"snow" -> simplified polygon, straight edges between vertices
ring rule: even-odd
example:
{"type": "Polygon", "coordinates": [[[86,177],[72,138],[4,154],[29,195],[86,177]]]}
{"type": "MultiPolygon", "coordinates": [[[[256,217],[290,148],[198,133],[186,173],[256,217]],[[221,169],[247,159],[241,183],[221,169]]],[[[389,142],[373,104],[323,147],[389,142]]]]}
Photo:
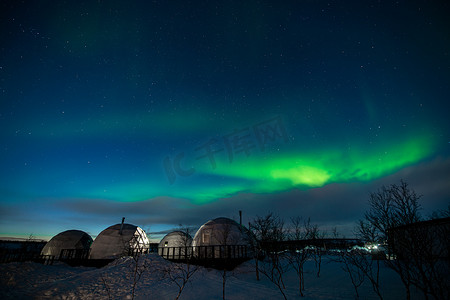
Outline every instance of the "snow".
{"type": "MultiPolygon", "coordinates": [[[[49,266],[31,262],[0,264],[0,299],[110,299],[131,299],[134,279],[136,261],[130,257],[125,257],[117,260],[102,268],[72,267],[60,262],[56,262],[49,266]]],[[[355,292],[347,274],[340,268],[340,264],[334,261],[329,257],[324,257],[320,277],[316,277],[316,269],[313,260],[305,263],[305,296],[301,299],[355,299],[355,292]]],[[[257,282],[253,262],[249,261],[239,266],[235,270],[227,272],[226,291],[226,299],[284,299],[277,287],[261,274],[261,280],[257,282]]],[[[175,299],[178,292],[178,286],[167,279],[163,279],[159,270],[173,264],[154,254],[150,254],[140,257],[138,267],[147,267],[136,284],[135,299],[175,299]]],[[[194,275],[182,293],[180,299],[222,299],[222,271],[201,267],[194,275]]],[[[381,272],[381,287],[384,299],[405,299],[404,289],[398,276],[391,270],[382,265],[381,272]]],[[[283,276],[286,287],[285,293],[288,299],[299,299],[298,280],[295,271],[291,270],[283,276]]],[[[367,280],[359,289],[361,299],[378,299],[367,280]]],[[[413,289],[412,299],[422,299],[421,293],[413,289]]]]}

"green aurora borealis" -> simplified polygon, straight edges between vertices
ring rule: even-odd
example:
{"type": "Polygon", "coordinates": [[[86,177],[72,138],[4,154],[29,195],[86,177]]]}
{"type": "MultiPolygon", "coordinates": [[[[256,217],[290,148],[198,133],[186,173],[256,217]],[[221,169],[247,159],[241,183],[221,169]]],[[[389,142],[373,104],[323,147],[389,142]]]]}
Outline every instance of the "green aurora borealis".
{"type": "Polygon", "coordinates": [[[214,170],[206,160],[197,163],[195,173],[186,178],[178,176],[174,184],[170,185],[165,177],[164,170],[160,170],[160,185],[156,184],[152,186],[148,181],[140,184],[125,185],[120,188],[114,188],[109,192],[100,191],[90,197],[109,197],[118,201],[141,201],[162,195],[166,196],[183,198],[197,204],[202,204],[216,201],[241,192],[254,193],[274,193],[295,188],[303,190],[321,187],[329,183],[363,182],[371,181],[422,161],[433,155],[437,144],[432,135],[428,134],[421,137],[411,137],[377,147],[364,147],[341,150],[337,149],[315,149],[296,154],[292,150],[281,153],[270,152],[266,153],[255,150],[255,154],[247,156],[243,155],[235,161],[230,163],[224,156],[216,156],[217,165],[214,170]]]}

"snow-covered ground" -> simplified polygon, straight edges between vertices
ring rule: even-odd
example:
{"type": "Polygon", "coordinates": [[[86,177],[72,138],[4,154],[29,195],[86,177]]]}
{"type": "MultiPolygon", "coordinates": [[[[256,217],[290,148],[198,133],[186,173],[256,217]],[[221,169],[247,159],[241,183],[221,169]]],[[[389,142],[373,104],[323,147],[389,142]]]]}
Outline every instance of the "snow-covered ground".
{"type": "MultiPolygon", "coordinates": [[[[131,299],[135,261],[130,257],[120,259],[103,268],[72,267],[59,262],[49,266],[31,262],[0,264],[0,299],[109,299],[131,299]]],[[[313,261],[308,261],[305,265],[305,299],[355,299],[355,292],[347,274],[340,268],[340,264],[332,261],[330,257],[324,257],[320,277],[316,277],[316,269],[313,261]]],[[[261,274],[261,280],[257,282],[252,262],[246,262],[228,274],[225,290],[227,299],[284,299],[277,287],[261,274]]],[[[161,278],[161,272],[156,270],[169,266],[171,263],[154,254],[150,254],[140,259],[147,267],[136,285],[135,299],[175,299],[179,288],[172,282],[161,278]]],[[[222,299],[222,272],[214,269],[200,268],[182,293],[180,299],[222,299]]],[[[381,272],[381,287],[384,299],[405,299],[405,293],[400,280],[396,274],[382,265],[381,272]]],[[[299,299],[298,281],[295,271],[291,270],[283,276],[286,287],[285,292],[288,299],[299,299]]],[[[361,299],[378,299],[367,280],[359,289],[361,299]]],[[[413,289],[413,299],[423,299],[421,293],[413,289]]]]}

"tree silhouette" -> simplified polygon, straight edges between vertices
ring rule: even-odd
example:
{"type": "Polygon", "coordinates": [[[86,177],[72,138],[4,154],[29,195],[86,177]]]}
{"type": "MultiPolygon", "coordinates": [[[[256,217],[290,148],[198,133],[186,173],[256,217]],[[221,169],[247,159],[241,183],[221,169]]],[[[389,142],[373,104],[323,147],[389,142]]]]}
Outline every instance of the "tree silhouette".
{"type": "Polygon", "coordinates": [[[437,299],[444,299],[449,297],[448,273],[448,244],[449,228],[448,221],[446,224],[429,226],[429,223],[421,222],[422,218],[420,214],[421,207],[419,203],[420,196],[410,189],[405,181],[401,181],[399,185],[393,184],[388,187],[384,186],[376,192],[370,194],[369,205],[369,211],[365,213],[364,219],[360,220],[358,230],[361,238],[367,242],[374,242],[380,244],[387,244],[387,248],[389,259],[385,260],[386,265],[397,273],[405,287],[407,300],[411,297],[410,291],[412,284],[423,292],[426,299],[430,295],[437,299]],[[446,255],[447,261],[443,260],[446,255]]]}

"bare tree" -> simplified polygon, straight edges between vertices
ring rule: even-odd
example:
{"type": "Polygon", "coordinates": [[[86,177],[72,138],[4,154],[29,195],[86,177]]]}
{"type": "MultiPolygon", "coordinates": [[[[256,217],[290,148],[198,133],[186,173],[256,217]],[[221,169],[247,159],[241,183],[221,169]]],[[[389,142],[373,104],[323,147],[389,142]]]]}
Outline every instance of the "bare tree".
{"type": "MultiPolygon", "coordinates": [[[[127,264],[130,278],[132,282],[131,287],[131,299],[135,299],[137,285],[143,275],[150,270],[153,272],[157,272],[156,268],[151,268],[152,260],[149,256],[144,254],[148,252],[148,238],[146,234],[143,230],[136,230],[130,239],[129,236],[120,234],[120,241],[122,245],[121,253],[121,257],[127,257],[127,264]]],[[[108,295],[108,299],[112,299],[111,292],[111,288],[104,277],[105,273],[100,276],[108,295]]]]}
{"type": "Polygon", "coordinates": [[[337,258],[333,260],[340,263],[342,270],[347,273],[355,290],[356,298],[359,298],[358,288],[361,286],[364,281],[365,277],[365,273],[359,266],[364,265],[360,260],[365,258],[361,255],[355,255],[355,253],[351,253],[345,250],[344,250],[337,253],[337,258]]]}
{"type": "MultiPolygon", "coordinates": [[[[233,252],[231,248],[241,243],[241,235],[236,232],[236,228],[234,224],[225,222],[221,225],[220,230],[214,230],[214,236],[216,240],[219,244],[219,251],[225,260],[230,259],[236,259],[233,257],[233,252]]],[[[226,283],[229,277],[234,275],[234,268],[228,268],[229,264],[224,262],[221,266],[222,268],[222,298],[225,299],[226,293],[226,283]]],[[[230,265],[234,267],[234,263],[230,265]]],[[[243,228],[238,228],[241,230],[243,228]]]]}
{"type": "Polygon", "coordinates": [[[257,216],[249,225],[251,231],[256,241],[256,255],[262,254],[265,258],[263,262],[259,263],[256,259],[257,265],[256,263],[257,274],[261,273],[268,278],[271,282],[275,284],[285,299],[287,298],[284,292],[285,287],[283,279],[283,275],[289,270],[289,264],[285,256],[286,256],[285,249],[280,246],[282,241],[284,241],[286,236],[286,231],[284,225],[284,221],[271,213],[270,213],[264,217],[257,216]]]}
{"type": "Polygon", "coordinates": [[[104,278],[104,274],[101,274],[101,277],[100,277],[105,288],[107,292],[108,299],[110,300],[112,299],[111,295],[111,291],[109,285],[106,281],[105,276],[104,278]]]}
{"type": "MultiPolygon", "coordinates": [[[[356,297],[359,298],[358,289],[367,278],[371,284],[374,291],[380,299],[383,299],[380,288],[380,260],[373,260],[371,255],[367,250],[356,247],[352,249],[343,249],[337,253],[337,257],[333,260],[341,264],[341,268],[348,274],[353,286],[355,290],[356,297]]],[[[333,236],[338,239],[339,235],[335,227],[333,231],[333,236]]]]}
{"type": "MultiPolygon", "coordinates": [[[[316,270],[316,277],[320,277],[321,268],[323,251],[321,241],[323,241],[326,232],[320,231],[318,225],[314,224],[315,225],[308,224],[309,237],[308,238],[313,242],[315,247],[313,249],[312,254],[312,258],[314,259],[316,270]]],[[[308,223],[311,222],[308,218],[308,223]]]]}
{"type": "MultiPolygon", "coordinates": [[[[232,227],[231,229],[231,224],[227,223],[223,223],[220,231],[215,232],[215,236],[217,240],[219,243],[220,250],[224,255],[226,258],[229,255],[227,246],[231,243],[233,243],[231,233],[232,227]]],[[[223,265],[222,276],[222,299],[225,299],[225,291],[227,276],[227,270],[225,265],[223,265]]]]}
{"type": "MultiPolygon", "coordinates": [[[[121,238],[121,243],[123,244],[122,251],[122,257],[131,257],[128,264],[128,268],[130,277],[132,281],[131,288],[131,299],[134,299],[137,285],[141,278],[143,274],[149,270],[149,260],[144,257],[145,247],[142,243],[142,238],[140,232],[136,232],[131,239],[126,239],[123,235],[121,238]]],[[[105,278],[102,275],[101,279],[108,293],[108,297],[111,298],[110,288],[107,283],[105,278]]]]}
{"type": "Polygon", "coordinates": [[[132,287],[132,293],[131,298],[134,299],[137,284],[140,280],[142,276],[148,269],[147,261],[141,257],[143,257],[142,253],[138,253],[131,257],[133,258],[132,263],[132,276],[133,280],[132,287]]]}
{"type": "Polygon", "coordinates": [[[178,291],[177,295],[175,299],[179,299],[183,291],[186,286],[190,281],[194,275],[199,269],[199,266],[193,265],[188,262],[184,263],[169,262],[167,267],[161,270],[163,273],[163,277],[169,279],[169,281],[173,283],[178,287],[178,291]]]}
{"type": "Polygon", "coordinates": [[[435,219],[446,218],[450,217],[450,203],[447,208],[448,209],[442,209],[435,211],[431,214],[430,219],[435,219]]]}
{"type": "Polygon", "coordinates": [[[380,300],[384,299],[383,298],[380,287],[380,259],[373,260],[371,255],[359,250],[355,252],[357,253],[353,253],[350,260],[351,264],[360,270],[370,282],[372,286],[373,291],[376,293],[380,300]]]}
{"type": "Polygon", "coordinates": [[[175,299],[178,300],[187,284],[188,284],[200,267],[196,265],[191,264],[191,260],[192,250],[191,244],[192,240],[191,235],[192,229],[187,226],[180,225],[180,227],[178,230],[180,233],[178,245],[181,256],[185,258],[185,259],[182,263],[178,262],[171,262],[165,267],[160,271],[163,273],[163,277],[168,279],[178,287],[178,291],[177,295],[175,299]]]}
{"type": "Polygon", "coordinates": [[[299,282],[299,290],[300,296],[304,296],[303,292],[305,288],[304,269],[304,265],[308,259],[315,255],[316,248],[311,248],[311,245],[307,244],[307,241],[311,241],[317,238],[319,234],[319,230],[317,225],[311,224],[310,218],[304,221],[301,217],[290,218],[292,226],[290,234],[290,239],[298,246],[290,251],[288,258],[291,265],[297,273],[299,282]]]}
{"type": "Polygon", "coordinates": [[[391,259],[385,260],[386,265],[395,271],[400,277],[406,292],[406,298],[410,299],[411,295],[410,291],[412,284],[423,291],[426,300],[430,294],[439,299],[442,295],[443,288],[439,288],[443,275],[438,269],[438,260],[434,259],[437,250],[433,242],[437,237],[432,235],[436,230],[430,231],[417,224],[421,220],[419,199],[422,198],[408,187],[407,183],[403,181],[398,185],[394,184],[387,187],[383,187],[376,192],[370,194],[369,204],[370,208],[359,224],[359,233],[364,240],[382,244],[387,243],[388,254],[391,259]],[[436,282],[432,282],[431,278],[436,278],[436,282]]]}
{"type": "Polygon", "coordinates": [[[127,253],[127,255],[132,257],[130,266],[132,279],[133,280],[132,287],[132,294],[131,296],[134,300],[137,284],[140,280],[143,274],[150,270],[149,266],[151,262],[150,258],[143,255],[148,252],[148,237],[146,233],[141,229],[137,228],[131,239],[129,241],[125,241],[122,239],[125,245],[124,249],[127,253]]]}

